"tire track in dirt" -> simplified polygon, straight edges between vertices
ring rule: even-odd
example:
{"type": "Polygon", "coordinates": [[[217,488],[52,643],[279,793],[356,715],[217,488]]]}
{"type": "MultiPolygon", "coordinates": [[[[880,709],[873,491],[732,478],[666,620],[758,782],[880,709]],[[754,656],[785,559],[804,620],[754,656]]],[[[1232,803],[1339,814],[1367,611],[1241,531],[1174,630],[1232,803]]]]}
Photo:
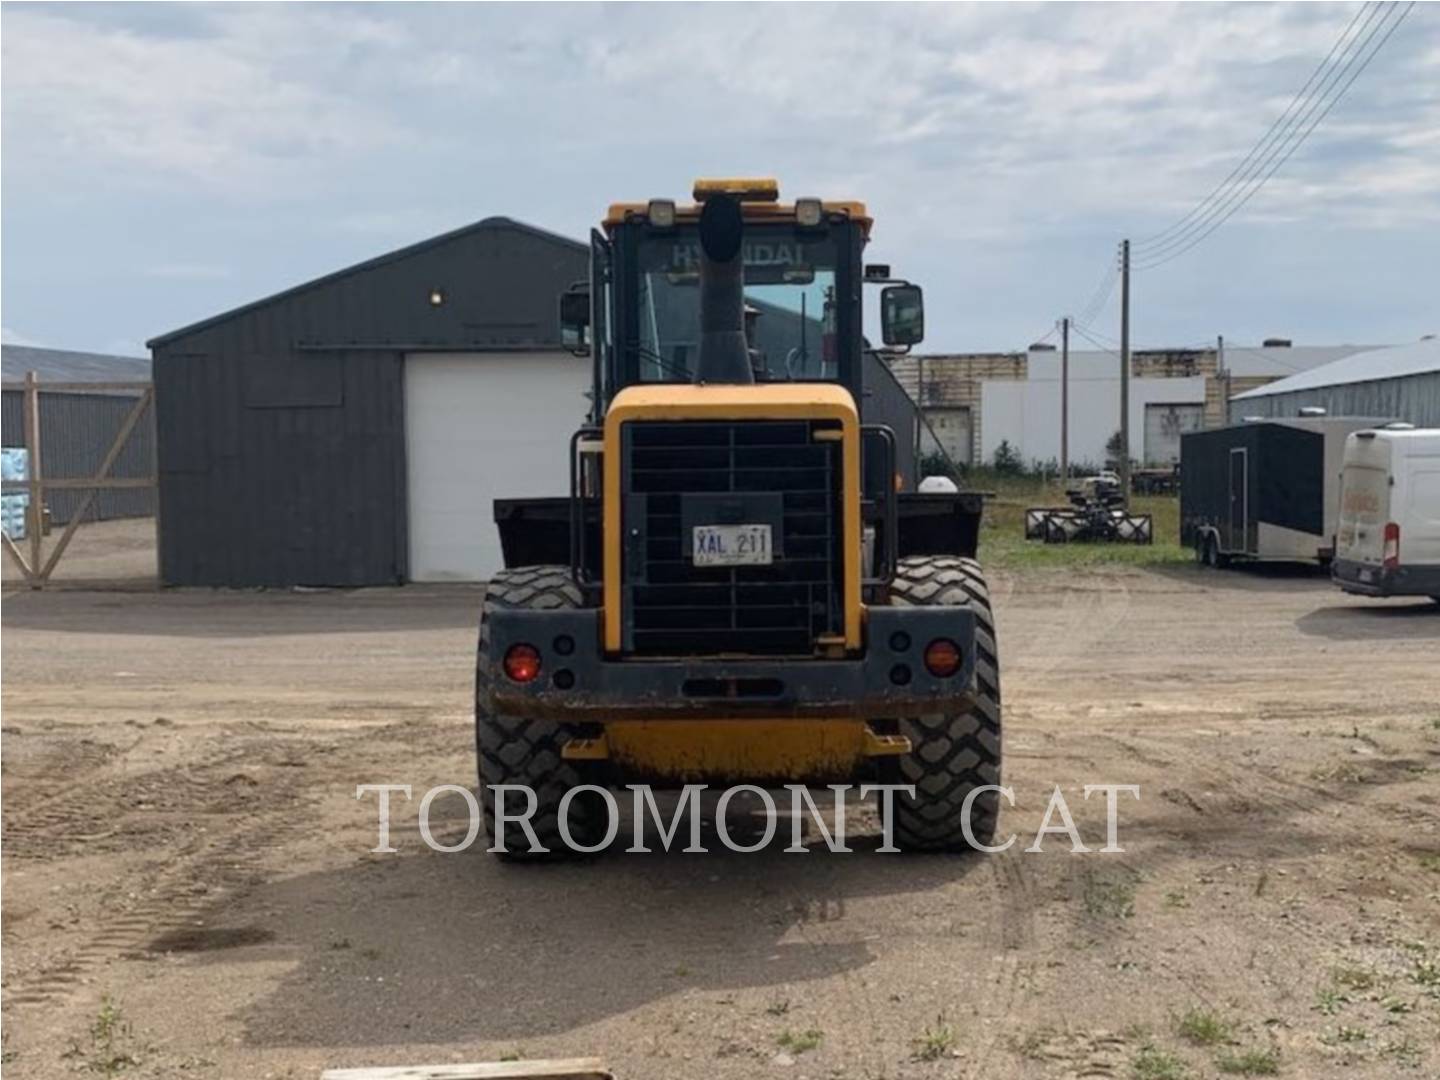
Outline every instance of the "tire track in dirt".
{"type": "MultiPolygon", "coordinates": [[[[1132,734],[1102,736],[1144,762],[1154,759],[1191,779],[1208,789],[1204,803],[1183,792],[1197,810],[1197,829],[1212,828],[1226,818],[1252,822],[1258,818],[1277,818],[1291,825],[1302,819],[1315,819],[1334,848],[1374,851],[1375,831],[1353,823],[1377,808],[1376,804],[1294,780],[1271,767],[1237,763],[1215,755],[1185,754],[1181,763],[1158,756],[1158,752],[1135,742],[1154,747],[1163,740],[1132,734]],[[1337,804],[1345,810],[1340,815],[1334,814],[1337,804]]],[[[1319,954],[1336,949],[1333,927],[1311,918],[1291,918],[1283,915],[1274,921],[1290,937],[1299,939],[1319,954]]],[[[1396,879],[1424,893],[1428,887],[1418,863],[1408,868],[1402,857],[1387,858],[1396,879]]],[[[1258,893],[1268,878],[1263,865],[1255,886],[1258,893]]],[[[1249,858],[1264,861],[1264,855],[1252,853],[1249,858]]],[[[1204,998],[1201,988],[1191,985],[1192,990],[1204,998]]],[[[1157,961],[1170,968],[1162,956],[1157,961]]]]}
{"type": "MultiPolygon", "coordinates": [[[[6,1008],[49,1006],[62,1001],[100,965],[115,959],[145,955],[168,934],[193,933],[201,916],[213,916],[219,896],[228,904],[265,879],[269,862],[282,852],[293,856],[293,845],[311,831],[311,817],[305,810],[323,799],[330,788],[324,774],[308,777],[302,769],[275,767],[313,752],[315,743],[302,739],[271,739],[258,746],[244,744],[184,769],[164,769],[137,776],[113,778],[98,788],[98,806],[83,817],[108,813],[123,823],[114,832],[123,840],[135,784],[176,781],[171,793],[193,812],[197,806],[211,805],[204,829],[188,833],[183,841],[121,876],[110,889],[110,897],[140,894],[140,900],[121,909],[102,904],[105,913],[77,947],[33,971],[13,974],[5,988],[6,1008]],[[225,798],[223,774],[241,765],[272,767],[261,796],[232,807],[213,808],[216,797],[225,798]]],[[[82,817],[54,807],[55,799],[46,799],[21,813],[28,844],[44,846],[46,828],[69,828],[82,817]]],[[[403,736],[415,744],[448,738],[448,732],[418,730],[412,721],[347,733],[347,741],[363,749],[374,741],[403,736]]],[[[327,762],[325,772],[332,774],[344,758],[338,747],[334,760],[327,762]]]]}
{"type": "MultiPolygon", "coordinates": [[[[1026,679],[1040,678],[1050,674],[1060,665],[1092,649],[1097,641],[1107,636],[1124,618],[1131,601],[1129,586],[1123,577],[1108,574],[1100,588],[1066,588],[1061,592],[1059,606],[1047,605],[1043,627],[1023,638],[1023,656],[1018,662],[1010,661],[1026,679]]],[[[1003,639],[1003,623],[998,628],[1003,639]]]]}

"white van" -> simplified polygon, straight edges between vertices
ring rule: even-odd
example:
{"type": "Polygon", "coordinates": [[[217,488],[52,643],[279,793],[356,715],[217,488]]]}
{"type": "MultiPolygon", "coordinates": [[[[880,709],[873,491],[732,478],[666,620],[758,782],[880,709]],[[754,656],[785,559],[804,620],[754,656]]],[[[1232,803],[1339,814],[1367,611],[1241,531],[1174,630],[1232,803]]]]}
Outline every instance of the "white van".
{"type": "Polygon", "coordinates": [[[1344,591],[1372,596],[1426,595],[1440,601],[1440,429],[1417,429],[1394,425],[1385,428],[1355,432],[1346,438],[1340,484],[1340,505],[1332,579],[1344,591]]]}

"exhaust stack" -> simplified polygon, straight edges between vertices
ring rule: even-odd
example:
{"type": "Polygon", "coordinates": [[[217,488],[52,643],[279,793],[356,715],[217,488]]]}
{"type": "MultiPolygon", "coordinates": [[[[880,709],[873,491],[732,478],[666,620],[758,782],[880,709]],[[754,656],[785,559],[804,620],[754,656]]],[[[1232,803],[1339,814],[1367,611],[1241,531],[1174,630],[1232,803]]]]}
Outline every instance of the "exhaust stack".
{"type": "Polygon", "coordinates": [[[743,217],[740,201],[729,194],[715,193],[705,200],[699,223],[701,253],[699,282],[700,328],[701,333],[694,382],[716,384],[748,384],[754,381],[744,323],[744,263],[742,255],[743,217]]]}

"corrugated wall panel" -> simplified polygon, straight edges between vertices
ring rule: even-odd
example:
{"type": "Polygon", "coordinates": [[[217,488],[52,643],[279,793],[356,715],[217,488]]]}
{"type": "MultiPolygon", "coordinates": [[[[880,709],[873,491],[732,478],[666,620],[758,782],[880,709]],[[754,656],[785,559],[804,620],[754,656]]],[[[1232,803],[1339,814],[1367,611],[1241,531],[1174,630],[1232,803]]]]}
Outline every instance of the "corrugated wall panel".
{"type": "MultiPolygon", "coordinates": [[[[55,479],[94,476],[136,399],[117,395],[41,392],[40,399],[41,453],[44,474],[55,479]]],[[[152,489],[98,491],[85,517],[87,521],[154,515],[155,497],[152,489]]],[[[143,416],[110,473],[123,479],[154,475],[155,443],[149,415],[143,416]]],[[[24,446],[23,392],[6,390],[3,394],[3,445],[24,446]]],[[[53,524],[66,524],[86,495],[84,491],[50,491],[46,496],[53,524]]]]}
{"type": "Polygon", "coordinates": [[[1250,416],[1283,417],[1296,416],[1303,407],[1317,406],[1325,408],[1330,416],[1391,417],[1423,427],[1440,427],[1440,370],[1398,378],[1311,389],[1231,402],[1232,416],[1250,416]]]}

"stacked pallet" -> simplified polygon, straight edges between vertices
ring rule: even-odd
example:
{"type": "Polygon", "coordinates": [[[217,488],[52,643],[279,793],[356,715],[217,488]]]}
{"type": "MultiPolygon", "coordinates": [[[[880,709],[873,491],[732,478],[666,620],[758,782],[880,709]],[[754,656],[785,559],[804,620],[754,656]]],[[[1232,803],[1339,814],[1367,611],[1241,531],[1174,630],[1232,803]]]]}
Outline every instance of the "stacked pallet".
{"type": "MultiPolygon", "coordinates": [[[[27,492],[7,492],[0,496],[0,529],[13,540],[23,539],[26,534],[26,520],[30,497],[27,492]]],[[[25,481],[28,477],[28,451],[23,448],[2,448],[0,452],[0,475],[6,481],[25,481]]]]}

